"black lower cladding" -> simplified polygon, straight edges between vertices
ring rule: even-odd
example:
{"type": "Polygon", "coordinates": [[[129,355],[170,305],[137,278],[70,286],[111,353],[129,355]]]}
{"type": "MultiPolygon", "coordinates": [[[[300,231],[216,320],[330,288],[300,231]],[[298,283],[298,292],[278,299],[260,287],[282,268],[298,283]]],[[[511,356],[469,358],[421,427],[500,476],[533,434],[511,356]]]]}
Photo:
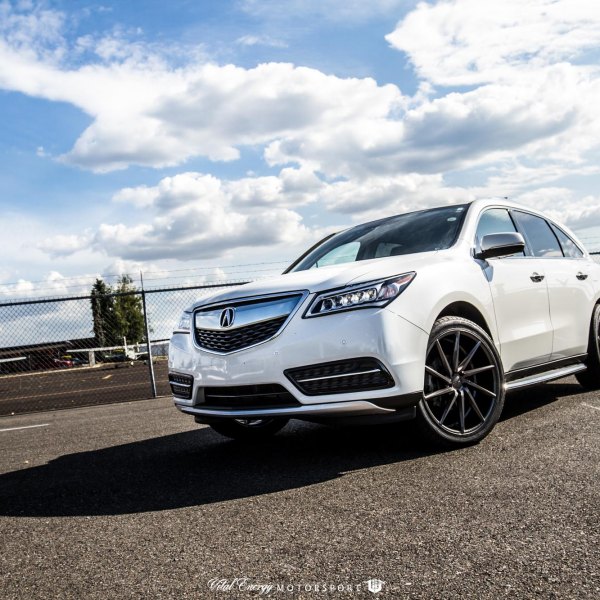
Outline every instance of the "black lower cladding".
{"type": "Polygon", "coordinates": [[[172,393],[176,397],[184,399],[191,399],[193,387],[193,378],[191,375],[187,375],[175,373],[169,373],[169,381],[172,393]]]}
{"type": "Polygon", "coordinates": [[[285,375],[302,393],[309,396],[370,391],[389,388],[394,386],[394,379],[381,362],[374,358],[364,357],[324,363],[286,370],[285,375]]]}
{"type": "Polygon", "coordinates": [[[229,386],[221,387],[207,387],[203,388],[204,401],[197,405],[206,408],[212,408],[224,410],[282,408],[302,406],[283,386],[276,384],[263,384],[261,385],[229,386]]]}
{"type": "Polygon", "coordinates": [[[283,316],[234,329],[215,330],[203,329],[198,328],[195,330],[196,342],[201,348],[215,352],[225,353],[232,352],[249,347],[267,340],[275,335],[286,321],[287,316],[283,316]]]}

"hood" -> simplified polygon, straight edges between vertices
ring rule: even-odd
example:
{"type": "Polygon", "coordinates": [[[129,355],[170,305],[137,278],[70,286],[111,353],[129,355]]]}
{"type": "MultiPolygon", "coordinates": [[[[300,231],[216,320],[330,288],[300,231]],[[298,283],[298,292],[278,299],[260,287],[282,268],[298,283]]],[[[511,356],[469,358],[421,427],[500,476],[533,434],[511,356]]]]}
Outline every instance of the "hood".
{"type": "Polygon", "coordinates": [[[411,271],[417,271],[424,266],[442,259],[449,251],[430,252],[374,259],[336,265],[295,272],[261,280],[238,286],[231,287],[223,291],[204,297],[192,305],[191,310],[209,304],[247,297],[298,291],[307,291],[313,293],[379,279],[383,279],[411,271]]]}

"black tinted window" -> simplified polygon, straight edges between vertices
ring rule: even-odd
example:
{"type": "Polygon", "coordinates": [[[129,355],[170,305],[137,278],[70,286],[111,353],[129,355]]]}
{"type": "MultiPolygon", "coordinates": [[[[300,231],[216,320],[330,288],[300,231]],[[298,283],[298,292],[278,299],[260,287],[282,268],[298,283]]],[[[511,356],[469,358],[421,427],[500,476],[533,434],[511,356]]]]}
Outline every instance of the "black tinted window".
{"type": "Polygon", "coordinates": [[[563,251],[564,256],[571,258],[578,258],[583,256],[583,253],[580,249],[570,237],[565,234],[562,230],[552,224],[551,225],[552,229],[559,241],[563,251]]]}
{"type": "Polygon", "coordinates": [[[329,264],[338,264],[384,257],[446,249],[450,247],[456,239],[466,212],[467,205],[456,205],[447,207],[409,213],[358,226],[338,234],[326,241],[311,252],[294,267],[292,271],[300,271],[329,264]],[[352,248],[352,252],[346,252],[344,248],[352,248]],[[335,261],[330,259],[335,256],[335,261]]]}
{"type": "Polygon", "coordinates": [[[500,233],[513,233],[517,231],[508,212],[506,209],[491,209],[483,213],[483,214],[480,218],[477,230],[477,239],[480,244],[485,235],[500,233]]]}
{"type": "MultiPolygon", "coordinates": [[[[476,234],[479,247],[482,240],[485,235],[504,233],[516,233],[517,231],[507,209],[490,209],[482,214],[479,221],[476,234]]],[[[512,256],[523,256],[525,252],[519,252],[512,256]]]]}
{"type": "Polygon", "coordinates": [[[542,218],[526,213],[515,211],[513,213],[519,226],[523,231],[528,241],[534,256],[539,257],[562,257],[563,253],[556,237],[547,222],[542,218]]]}

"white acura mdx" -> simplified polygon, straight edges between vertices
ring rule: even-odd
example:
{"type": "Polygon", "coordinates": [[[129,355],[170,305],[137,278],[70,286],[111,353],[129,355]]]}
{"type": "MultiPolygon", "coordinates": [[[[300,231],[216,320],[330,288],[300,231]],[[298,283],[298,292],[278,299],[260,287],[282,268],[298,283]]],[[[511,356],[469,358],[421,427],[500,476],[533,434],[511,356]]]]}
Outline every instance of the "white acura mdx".
{"type": "Polygon", "coordinates": [[[170,342],[169,378],[176,407],[225,436],[252,441],[277,432],[292,418],[322,423],[404,420],[414,418],[425,436],[438,444],[463,445],[479,441],[491,431],[503,410],[505,392],[572,374],[587,388],[600,388],[600,268],[567,228],[532,210],[505,201],[481,201],[412,212],[356,226],[326,238],[295,261],[282,276],[243,285],[200,300],[183,313],[170,342]]]}

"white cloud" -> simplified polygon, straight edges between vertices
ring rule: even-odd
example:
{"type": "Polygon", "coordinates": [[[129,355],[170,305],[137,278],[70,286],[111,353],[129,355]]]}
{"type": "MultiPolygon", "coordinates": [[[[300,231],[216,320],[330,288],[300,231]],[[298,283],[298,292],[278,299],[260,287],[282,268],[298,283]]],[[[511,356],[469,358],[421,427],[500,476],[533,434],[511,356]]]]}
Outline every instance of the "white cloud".
{"type": "Polygon", "coordinates": [[[421,3],[402,20],[394,31],[385,37],[392,46],[407,53],[419,75],[437,85],[450,86],[461,86],[512,80],[515,69],[538,70],[547,66],[579,57],[588,50],[595,50],[600,43],[600,4],[587,0],[506,0],[500,2],[483,2],[479,0],[443,0],[435,4],[421,3]]]}
{"type": "MultiPolygon", "coordinates": [[[[394,47],[406,51],[424,80],[414,98],[406,98],[395,85],[378,85],[373,79],[344,79],[290,64],[268,63],[251,69],[192,60],[175,68],[160,50],[118,33],[109,38],[79,37],[78,44],[92,49],[103,60],[71,68],[48,48],[69,46],[59,35],[61,18],[55,17],[49,38],[30,34],[17,44],[14,31],[0,45],[0,85],[23,93],[72,103],[92,116],[93,121],[62,160],[93,170],[107,171],[135,164],[157,167],[177,165],[194,156],[205,156],[216,161],[237,160],[242,146],[265,146],[265,158],[270,165],[298,164],[333,177],[361,178],[410,172],[433,173],[495,161],[520,154],[544,160],[560,153],[563,160],[580,161],[584,152],[598,145],[600,130],[594,107],[600,102],[600,90],[596,71],[581,64],[568,64],[566,59],[583,54],[600,38],[600,19],[593,3],[574,2],[573,9],[566,10],[563,0],[554,3],[538,0],[517,3],[512,0],[497,7],[470,0],[458,0],[418,5],[387,38],[394,47]],[[437,96],[431,84],[478,84],[474,89],[437,96]],[[538,25],[542,10],[547,17],[538,25]],[[528,46],[539,48],[534,56],[528,46]]],[[[359,3],[345,3],[348,11],[358,11],[359,3]]],[[[138,202],[149,204],[152,200],[137,193],[138,202]]],[[[393,3],[381,2],[378,10],[388,10],[393,3]]],[[[18,20],[10,31],[26,26],[18,20]]],[[[278,182],[262,180],[263,188],[278,182]]],[[[49,17],[32,16],[42,22],[49,17]]]]}
{"type": "MultiPolygon", "coordinates": [[[[240,146],[263,144],[275,139],[306,131],[330,131],[347,120],[360,120],[364,122],[385,117],[398,107],[402,95],[394,85],[379,86],[371,79],[344,79],[323,74],[317,70],[280,63],[263,64],[251,69],[227,65],[221,66],[192,59],[182,66],[172,66],[163,51],[152,46],[144,46],[140,41],[128,42],[119,36],[97,40],[87,37],[78,39],[75,46],[84,50],[92,49],[101,59],[78,67],[60,59],[70,47],[63,38],[54,43],[55,33],[49,38],[35,35],[45,19],[34,13],[31,17],[37,24],[22,42],[17,34],[5,35],[0,39],[0,87],[51,100],[69,102],[93,117],[93,122],[79,137],[71,150],[62,157],[64,161],[100,172],[124,168],[131,164],[159,167],[179,164],[192,156],[206,156],[213,160],[227,161],[238,159],[240,146]],[[62,52],[50,52],[60,47],[62,52]]],[[[29,24],[19,20],[13,29],[27,28],[29,24]]]]}
{"type": "Polygon", "coordinates": [[[426,175],[412,173],[407,175],[371,177],[359,182],[351,181],[341,181],[330,184],[321,196],[329,209],[338,212],[353,215],[359,220],[375,219],[394,214],[446,204],[466,202],[474,199],[474,194],[463,188],[451,188],[446,186],[440,174],[426,175]]]}
{"type": "Polygon", "coordinates": [[[40,243],[38,247],[64,255],[90,247],[101,254],[117,258],[105,272],[116,273],[147,270],[147,261],[182,260],[203,260],[244,255],[243,263],[249,260],[247,252],[270,248],[271,256],[292,257],[325,234],[324,229],[308,227],[293,207],[314,204],[321,210],[340,215],[342,220],[366,221],[404,212],[448,204],[467,203],[478,198],[510,195],[511,199],[544,211],[575,229],[600,225],[600,203],[591,196],[579,199],[567,189],[545,186],[534,192],[522,192],[523,183],[550,181],[570,173],[565,170],[554,173],[550,166],[545,172],[510,162],[502,168],[492,171],[486,181],[476,186],[448,185],[442,174],[413,173],[393,175],[375,175],[359,179],[343,179],[330,182],[324,181],[306,169],[283,169],[278,176],[253,177],[227,181],[207,174],[188,172],[164,178],[154,187],[125,188],[114,196],[115,201],[129,204],[139,211],[134,217],[136,225],[102,223],[95,232],[81,236],[56,236],[40,243]]]}
{"type": "Polygon", "coordinates": [[[4,284],[0,288],[0,298],[4,301],[14,298],[24,298],[51,297],[78,294],[85,294],[89,293],[94,280],[97,275],[65,276],[55,270],[50,270],[42,279],[33,281],[28,279],[20,278],[13,282],[4,284]]]}
{"type": "Polygon", "coordinates": [[[142,208],[152,206],[158,195],[158,189],[143,185],[134,188],[130,187],[119,190],[113,197],[113,201],[119,203],[132,204],[138,208],[142,208]]]}
{"type": "MultiPolygon", "coordinates": [[[[301,245],[319,234],[302,223],[301,208],[311,204],[321,219],[327,210],[346,219],[364,219],[438,204],[464,202],[484,195],[509,195],[554,211],[576,227],[598,222],[593,196],[562,193],[569,174],[598,174],[600,82],[596,51],[600,40],[600,4],[578,0],[507,0],[498,4],[473,0],[443,0],[435,4],[418,3],[386,38],[392,47],[407,54],[419,79],[417,92],[409,98],[394,84],[383,85],[370,78],[342,78],[290,64],[268,63],[251,68],[207,63],[200,49],[185,62],[157,45],[147,44],[139,34],[115,30],[109,35],[86,34],[69,42],[64,34],[65,18],[60,13],[35,9],[26,14],[1,6],[5,24],[0,27],[0,87],[79,107],[93,120],[61,160],[102,173],[134,164],[155,167],[179,165],[198,155],[217,161],[236,161],[245,147],[261,152],[267,165],[280,169],[277,174],[221,179],[208,173],[184,172],[163,178],[156,184],[125,187],[113,195],[115,209],[135,209],[136,221],[116,218],[91,232],[65,234],[42,241],[37,247],[56,257],[93,250],[133,264],[154,260],[220,257],[234,251],[249,253],[252,247],[276,249],[301,245]],[[553,200],[551,204],[530,192],[536,185],[553,200]]],[[[316,14],[353,20],[402,10],[402,2],[382,0],[372,3],[333,0],[293,3],[244,2],[245,10],[265,20],[269,9],[288,19],[316,14]]],[[[257,34],[239,38],[239,45],[270,44],[280,39],[257,34]]]]}
{"type": "MultiPolygon", "coordinates": [[[[221,256],[232,250],[250,246],[261,247],[290,242],[296,244],[309,237],[308,231],[302,224],[300,215],[284,206],[286,202],[284,195],[279,201],[272,201],[280,188],[273,186],[270,178],[262,178],[246,181],[224,182],[211,175],[188,172],[164,178],[154,188],[142,187],[123,190],[115,196],[121,202],[125,201],[139,207],[145,207],[144,215],[148,214],[148,208],[153,208],[153,217],[134,226],[119,224],[101,224],[94,237],[94,247],[112,256],[117,256],[130,260],[152,260],[176,258],[182,260],[221,256]],[[263,198],[262,202],[248,202],[247,194],[263,198]]],[[[283,177],[291,177],[287,171],[283,177]]],[[[299,194],[295,189],[290,194],[299,194]]]]}
{"type": "Polygon", "coordinates": [[[88,232],[80,235],[76,234],[61,234],[44,239],[37,244],[38,248],[49,255],[54,258],[63,256],[67,256],[80,251],[86,249],[90,246],[91,236],[88,232]]]}
{"type": "Polygon", "coordinates": [[[59,60],[64,56],[66,45],[63,35],[65,23],[65,15],[61,12],[32,5],[23,5],[21,11],[14,9],[9,2],[0,2],[0,35],[7,45],[24,54],[31,56],[36,56],[48,60],[59,60]]]}
{"type": "Polygon", "coordinates": [[[516,201],[544,212],[549,216],[575,230],[592,227],[600,227],[600,197],[591,195],[579,198],[569,189],[558,187],[547,187],[524,193],[516,197],[516,201]]]}
{"type": "Polygon", "coordinates": [[[252,47],[253,46],[265,46],[277,48],[287,48],[287,44],[283,41],[266,35],[252,35],[248,34],[241,37],[236,40],[239,45],[252,47]]]}

